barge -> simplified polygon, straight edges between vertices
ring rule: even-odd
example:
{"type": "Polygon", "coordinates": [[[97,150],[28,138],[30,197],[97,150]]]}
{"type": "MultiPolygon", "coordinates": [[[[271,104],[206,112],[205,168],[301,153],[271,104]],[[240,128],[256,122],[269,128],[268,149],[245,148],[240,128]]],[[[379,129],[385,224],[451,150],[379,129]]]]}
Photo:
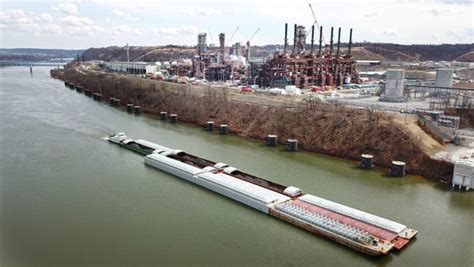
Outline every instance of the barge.
{"type": "Polygon", "coordinates": [[[246,173],[224,163],[220,162],[215,162],[189,154],[181,150],[173,149],[142,140],[132,140],[122,133],[108,137],[109,142],[116,144],[145,156],[144,160],[145,164],[211,190],[274,217],[314,233],[368,255],[375,256],[387,254],[393,249],[400,250],[416,235],[417,231],[399,223],[359,210],[312,195],[303,193],[300,189],[294,186],[286,186],[246,173]]]}

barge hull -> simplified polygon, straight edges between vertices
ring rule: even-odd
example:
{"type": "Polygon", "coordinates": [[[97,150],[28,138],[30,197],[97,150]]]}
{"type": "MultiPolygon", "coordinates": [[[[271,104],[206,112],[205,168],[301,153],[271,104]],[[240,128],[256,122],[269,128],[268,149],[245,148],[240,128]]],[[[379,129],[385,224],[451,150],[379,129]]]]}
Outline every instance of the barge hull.
{"type": "Polygon", "coordinates": [[[368,255],[373,256],[378,256],[386,254],[390,251],[389,250],[383,251],[385,250],[374,250],[359,243],[355,242],[316,226],[305,222],[274,209],[270,209],[270,215],[274,217],[287,222],[293,225],[297,226],[315,234],[322,236],[327,239],[343,245],[368,255]]]}

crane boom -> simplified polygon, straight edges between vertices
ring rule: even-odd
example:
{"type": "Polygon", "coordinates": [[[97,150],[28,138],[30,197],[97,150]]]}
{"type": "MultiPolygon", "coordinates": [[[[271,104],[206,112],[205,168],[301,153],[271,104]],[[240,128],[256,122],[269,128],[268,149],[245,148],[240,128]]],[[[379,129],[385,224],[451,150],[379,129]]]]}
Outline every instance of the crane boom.
{"type": "Polygon", "coordinates": [[[257,29],[253,34],[248,40],[247,42],[248,42],[257,34],[260,29],[261,28],[257,28],[257,29]]]}
{"type": "Polygon", "coordinates": [[[213,41],[212,35],[210,29],[210,27],[208,27],[208,31],[210,38],[211,44],[214,44],[214,39],[213,41]]]}
{"type": "Polygon", "coordinates": [[[229,44],[237,31],[238,31],[239,27],[238,25],[232,34],[228,41],[229,44]]]}
{"type": "MultiPolygon", "coordinates": [[[[319,28],[320,28],[320,26],[318,22],[314,11],[311,4],[310,3],[308,4],[311,11],[312,15],[314,19],[314,21],[312,25],[312,26],[315,25],[319,28]]],[[[322,36],[323,43],[325,43],[324,36],[322,36]]]]}

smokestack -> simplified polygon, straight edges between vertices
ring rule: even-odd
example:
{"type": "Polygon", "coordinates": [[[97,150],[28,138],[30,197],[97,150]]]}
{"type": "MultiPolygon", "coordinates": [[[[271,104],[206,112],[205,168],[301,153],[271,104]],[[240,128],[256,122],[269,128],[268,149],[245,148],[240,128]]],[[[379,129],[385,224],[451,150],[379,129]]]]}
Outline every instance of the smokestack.
{"type": "Polygon", "coordinates": [[[352,42],[352,29],[351,27],[350,32],[349,44],[348,51],[348,56],[352,55],[351,54],[352,42]]]}
{"type": "Polygon", "coordinates": [[[284,45],[284,49],[286,53],[288,42],[287,36],[288,30],[288,23],[285,23],[285,32],[284,45]]]}
{"type": "Polygon", "coordinates": [[[330,44],[330,55],[334,54],[333,53],[333,27],[331,27],[331,31],[330,44]]]}
{"type": "Polygon", "coordinates": [[[311,31],[311,53],[313,53],[314,49],[314,26],[313,24],[311,31]]]}
{"type": "Polygon", "coordinates": [[[319,45],[319,52],[320,56],[322,52],[322,40],[323,32],[323,28],[324,27],[320,26],[320,30],[319,45]]]}
{"type": "Polygon", "coordinates": [[[341,27],[339,27],[338,32],[338,38],[337,47],[337,51],[336,53],[339,58],[340,52],[340,43],[341,31],[341,27]]]}
{"type": "Polygon", "coordinates": [[[296,47],[297,31],[297,24],[294,24],[294,41],[293,50],[296,51],[296,47]]]}
{"type": "Polygon", "coordinates": [[[225,35],[224,33],[220,33],[219,35],[220,51],[220,63],[222,64],[224,60],[225,46],[225,35]]]}

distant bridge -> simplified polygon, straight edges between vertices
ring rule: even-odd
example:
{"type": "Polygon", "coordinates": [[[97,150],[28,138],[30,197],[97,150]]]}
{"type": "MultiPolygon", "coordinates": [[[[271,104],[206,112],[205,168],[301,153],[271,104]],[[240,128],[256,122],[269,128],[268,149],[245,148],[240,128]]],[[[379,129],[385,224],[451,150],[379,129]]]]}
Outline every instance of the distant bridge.
{"type": "Polygon", "coordinates": [[[67,64],[67,62],[45,62],[37,61],[39,62],[19,61],[0,61],[0,67],[15,66],[35,67],[36,66],[56,67],[58,67],[63,66],[67,64]]]}

